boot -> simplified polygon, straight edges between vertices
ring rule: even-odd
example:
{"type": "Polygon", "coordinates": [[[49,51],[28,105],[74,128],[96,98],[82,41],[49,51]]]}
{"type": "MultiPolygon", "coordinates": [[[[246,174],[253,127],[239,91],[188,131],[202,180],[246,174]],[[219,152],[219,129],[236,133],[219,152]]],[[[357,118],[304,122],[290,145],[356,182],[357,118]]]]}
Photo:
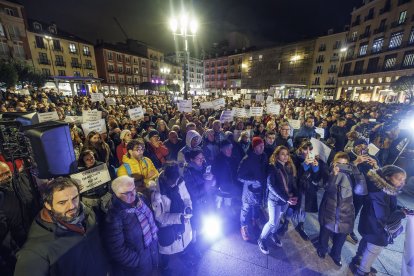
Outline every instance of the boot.
{"type": "Polygon", "coordinates": [[[287,232],[289,224],[289,220],[288,219],[284,219],[284,221],[280,226],[277,231],[277,234],[280,236],[282,236],[287,232]]]}
{"type": "Polygon", "coordinates": [[[242,238],[244,241],[248,241],[249,239],[248,227],[246,226],[242,226],[241,228],[241,232],[242,238]]]}
{"type": "Polygon", "coordinates": [[[295,229],[299,234],[302,238],[302,239],[306,241],[309,240],[309,237],[307,233],[305,232],[303,222],[300,222],[296,227],[295,229]]]}

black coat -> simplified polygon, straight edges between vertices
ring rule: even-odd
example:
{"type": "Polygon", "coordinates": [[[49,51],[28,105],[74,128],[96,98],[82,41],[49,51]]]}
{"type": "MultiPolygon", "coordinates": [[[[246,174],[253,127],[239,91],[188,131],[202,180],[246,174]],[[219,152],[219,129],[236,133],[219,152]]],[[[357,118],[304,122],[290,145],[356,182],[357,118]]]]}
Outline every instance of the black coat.
{"type": "Polygon", "coordinates": [[[289,195],[290,193],[294,195],[296,194],[295,188],[295,182],[296,180],[292,173],[283,165],[279,162],[276,162],[275,165],[269,165],[268,170],[267,184],[268,192],[268,200],[275,202],[279,205],[285,205],[289,199],[289,195]],[[285,180],[289,191],[286,191],[284,182],[285,180]]]}
{"type": "Polygon", "coordinates": [[[212,166],[212,173],[216,178],[216,182],[221,191],[234,195],[238,193],[237,180],[236,173],[238,164],[230,157],[225,156],[221,151],[220,154],[216,158],[212,166]]]}
{"type": "Polygon", "coordinates": [[[319,208],[319,220],[321,227],[323,226],[335,233],[342,233],[347,234],[353,232],[355,217],[355,209],[353,203],[353,186],[351,183],[351,178],[344,173],[340,173],[335,176],[331,174],[326,186],[324,195],[319,208]],[[347,189],[347,194],[350,196],[344,196],[340,189],[347,189]]]}
{"type": "Polygon", "coordinates": [[[133,207],[114,196],[113,196],[111,206],[106,217],[104,232],[104,239],[106,247],[113,264],[113,269],[114,275],[151,275],[153,269],[158,266],[158,250],[157,241],[153,240],[149,247],[145,247],[143,236],[142,228],[136,213],[130,211],[133,207]]]}

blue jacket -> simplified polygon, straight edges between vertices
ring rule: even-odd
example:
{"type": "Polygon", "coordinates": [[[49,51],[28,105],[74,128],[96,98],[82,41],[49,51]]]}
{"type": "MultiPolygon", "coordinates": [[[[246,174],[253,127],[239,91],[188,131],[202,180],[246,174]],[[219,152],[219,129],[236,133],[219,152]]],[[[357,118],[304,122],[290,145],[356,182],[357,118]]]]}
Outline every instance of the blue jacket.
{"type": "Polygon", "coordinates": [[[133,207],[114,196],[112,198],[112,204],[107,214],[105,223],[104,234],[104,239],[109,255],[113,264],[114,275],[151,275],[152,271],[158,266],[158,250],[157,241],[153,241],[148,248],[145,247],[141,225],[135,212],[129,212],[133,207]]]}

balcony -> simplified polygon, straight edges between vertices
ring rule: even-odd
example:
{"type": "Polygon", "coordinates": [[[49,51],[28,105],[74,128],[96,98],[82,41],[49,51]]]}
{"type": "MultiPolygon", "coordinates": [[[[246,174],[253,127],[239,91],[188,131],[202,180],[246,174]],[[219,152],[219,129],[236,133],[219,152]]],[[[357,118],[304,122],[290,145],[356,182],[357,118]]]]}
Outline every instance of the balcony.
{"type": "Polygon", "coordinates": [[[71,64],[72,68],[81,68],[81,64],[80,64],[76,62],[72,62],[71,64]]]}
{"type": "Polygon", "coordinates": [[[331,74],[337,73],[337,69],[336,68],[334,69],[330,69],[329,68],[328,73],[331,74]]]}
{"type": "Polygon", "coordinates": [[[318,51],[321,52],[326,51],[326,46],[322,47],[319,47],[318,51]]]}
{"type": "Polygon", "coordinates": [[[366,32],[360,35],[359,38],[360,40],[364,39],[369,38],[369,37],[371,33],[369,30],[368,32],[366,32]]]}
{"type": "Polygon", "coordinates": [[[314,73],[315,75],[319,75],[322,74],[322,70],[315,70],[314,73]]]}
{"type": "Polygon", "coordinates": [[[351,25],[351,27],[352,27],[360,25],[360,20],[358,19],[359,20],[355,20],[351,25]]]}
{"type": "Polygon", "coordinates": [[[49,60],[46,58],[39,58],[38,61],[39,64],[45,65],[49,65],[51,64],[50,60],[49,60]]]}
{"type": "Polygon", "coordinates": [[[310,85],[315,86],[319,86],[320,84],[320,82],[314,82],[316,81],[312,82],[312,84],[310,85]]]}
{"type": "Polygon", "coordinates": [[[336,85],[336,82],[334,81],[327,81],[326,80],[325,85],[330,85],[331,86],[336,85]]]}
{"type": "Polygon", "coordinates": [[[94,66],[91,64],[84,64],[84,69],[93,70],[95,70],[95,66],[94,66]]]}
{"type": "Polygon", "coordinates": [[[395,21],[391,23],[391,27],[389,28],[396,28],[400,26],[405,25],[405,24],[407,20],[406,19],[403,21],[395,21]]]}
{"type": "Polygon", "coordinates": [[[350,37],[346,39],[346,42],[349,43],[353,43],[357,41],[357,37],[356,36],[354,37],[350,37]]]}
{"type": "Polygon", "coordinates": [[[125,74],[130,75],[134,74],[131,72],[133,71],[126,71],[125,74]]]}
{"type": "Polygon", "coordinates": [[[110,73],[114,73],[115,72],[113,68],[109,68],[106,70],[110,73]]]}
{"type": "Polygon", "coordinates": [[[339,56],[333,56],[330,58],[330,62],[340,61],[339,60],[339,56]]]}
{"type": "Polygon", "coordinates": [[[374,30],[373,33],[374,35],[377,34],[385,32],[387,30],[387,26],[385,25],[383,26],[381,26],[374,30]]]}
{"type": "Polygon", "coordinates": [[[374,14],[372,13],[373,14],[368,14],[368,15],[364,17],[364,22],[371,20],[374,18],[374,14]]]}
{"type": "Polygon", "coordinates": [[[84,56],[91,57],[92,56],[90,51],[85,52],[84,50],[83,54],[84,56]]]}
{"type": "Polygon", "coordinates": [[[66,62],[58,60],[56,60],[55,63],[56,66],[62,67],[66,67],[66,62]]]}
{"type": "Polygon", "coordinates": [[[76,54],[77,55],[79,53],[77,49],[70,49],[69,47],[69,53],[72,54],[76,54]]]}
{"type": "Polygon", "coordinates": [[[322,63],[326,60],[323,58],[319,58],[314,62],[318,63],[322,63]]]}
{"type": "Polygon", "coordinates": [[[53,46],[53,51],[58,52],[63,52],[63,47],[59,46],[53,46]]]}

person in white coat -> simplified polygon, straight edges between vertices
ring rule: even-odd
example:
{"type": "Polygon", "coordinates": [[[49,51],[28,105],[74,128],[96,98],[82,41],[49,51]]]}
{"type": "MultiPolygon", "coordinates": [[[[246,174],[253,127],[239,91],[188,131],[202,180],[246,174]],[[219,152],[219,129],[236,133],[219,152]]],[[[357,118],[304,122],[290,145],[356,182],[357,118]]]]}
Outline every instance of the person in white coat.
{"type": "Polygon", "coordinates": [[[153,211],[159,228],[158,237],[159,247],[159,251],[161,258],[161,269],[168,269],[169,256],[181,252],[185,251],[192,240],[192,230],[190,222],[192,215],[192,202],[184,181],[180,176],[179,172],[179,168],[177,163],[168,162],[158,179],[158,183],[159,191],[154,191],[151,197],[153,211]]]}

